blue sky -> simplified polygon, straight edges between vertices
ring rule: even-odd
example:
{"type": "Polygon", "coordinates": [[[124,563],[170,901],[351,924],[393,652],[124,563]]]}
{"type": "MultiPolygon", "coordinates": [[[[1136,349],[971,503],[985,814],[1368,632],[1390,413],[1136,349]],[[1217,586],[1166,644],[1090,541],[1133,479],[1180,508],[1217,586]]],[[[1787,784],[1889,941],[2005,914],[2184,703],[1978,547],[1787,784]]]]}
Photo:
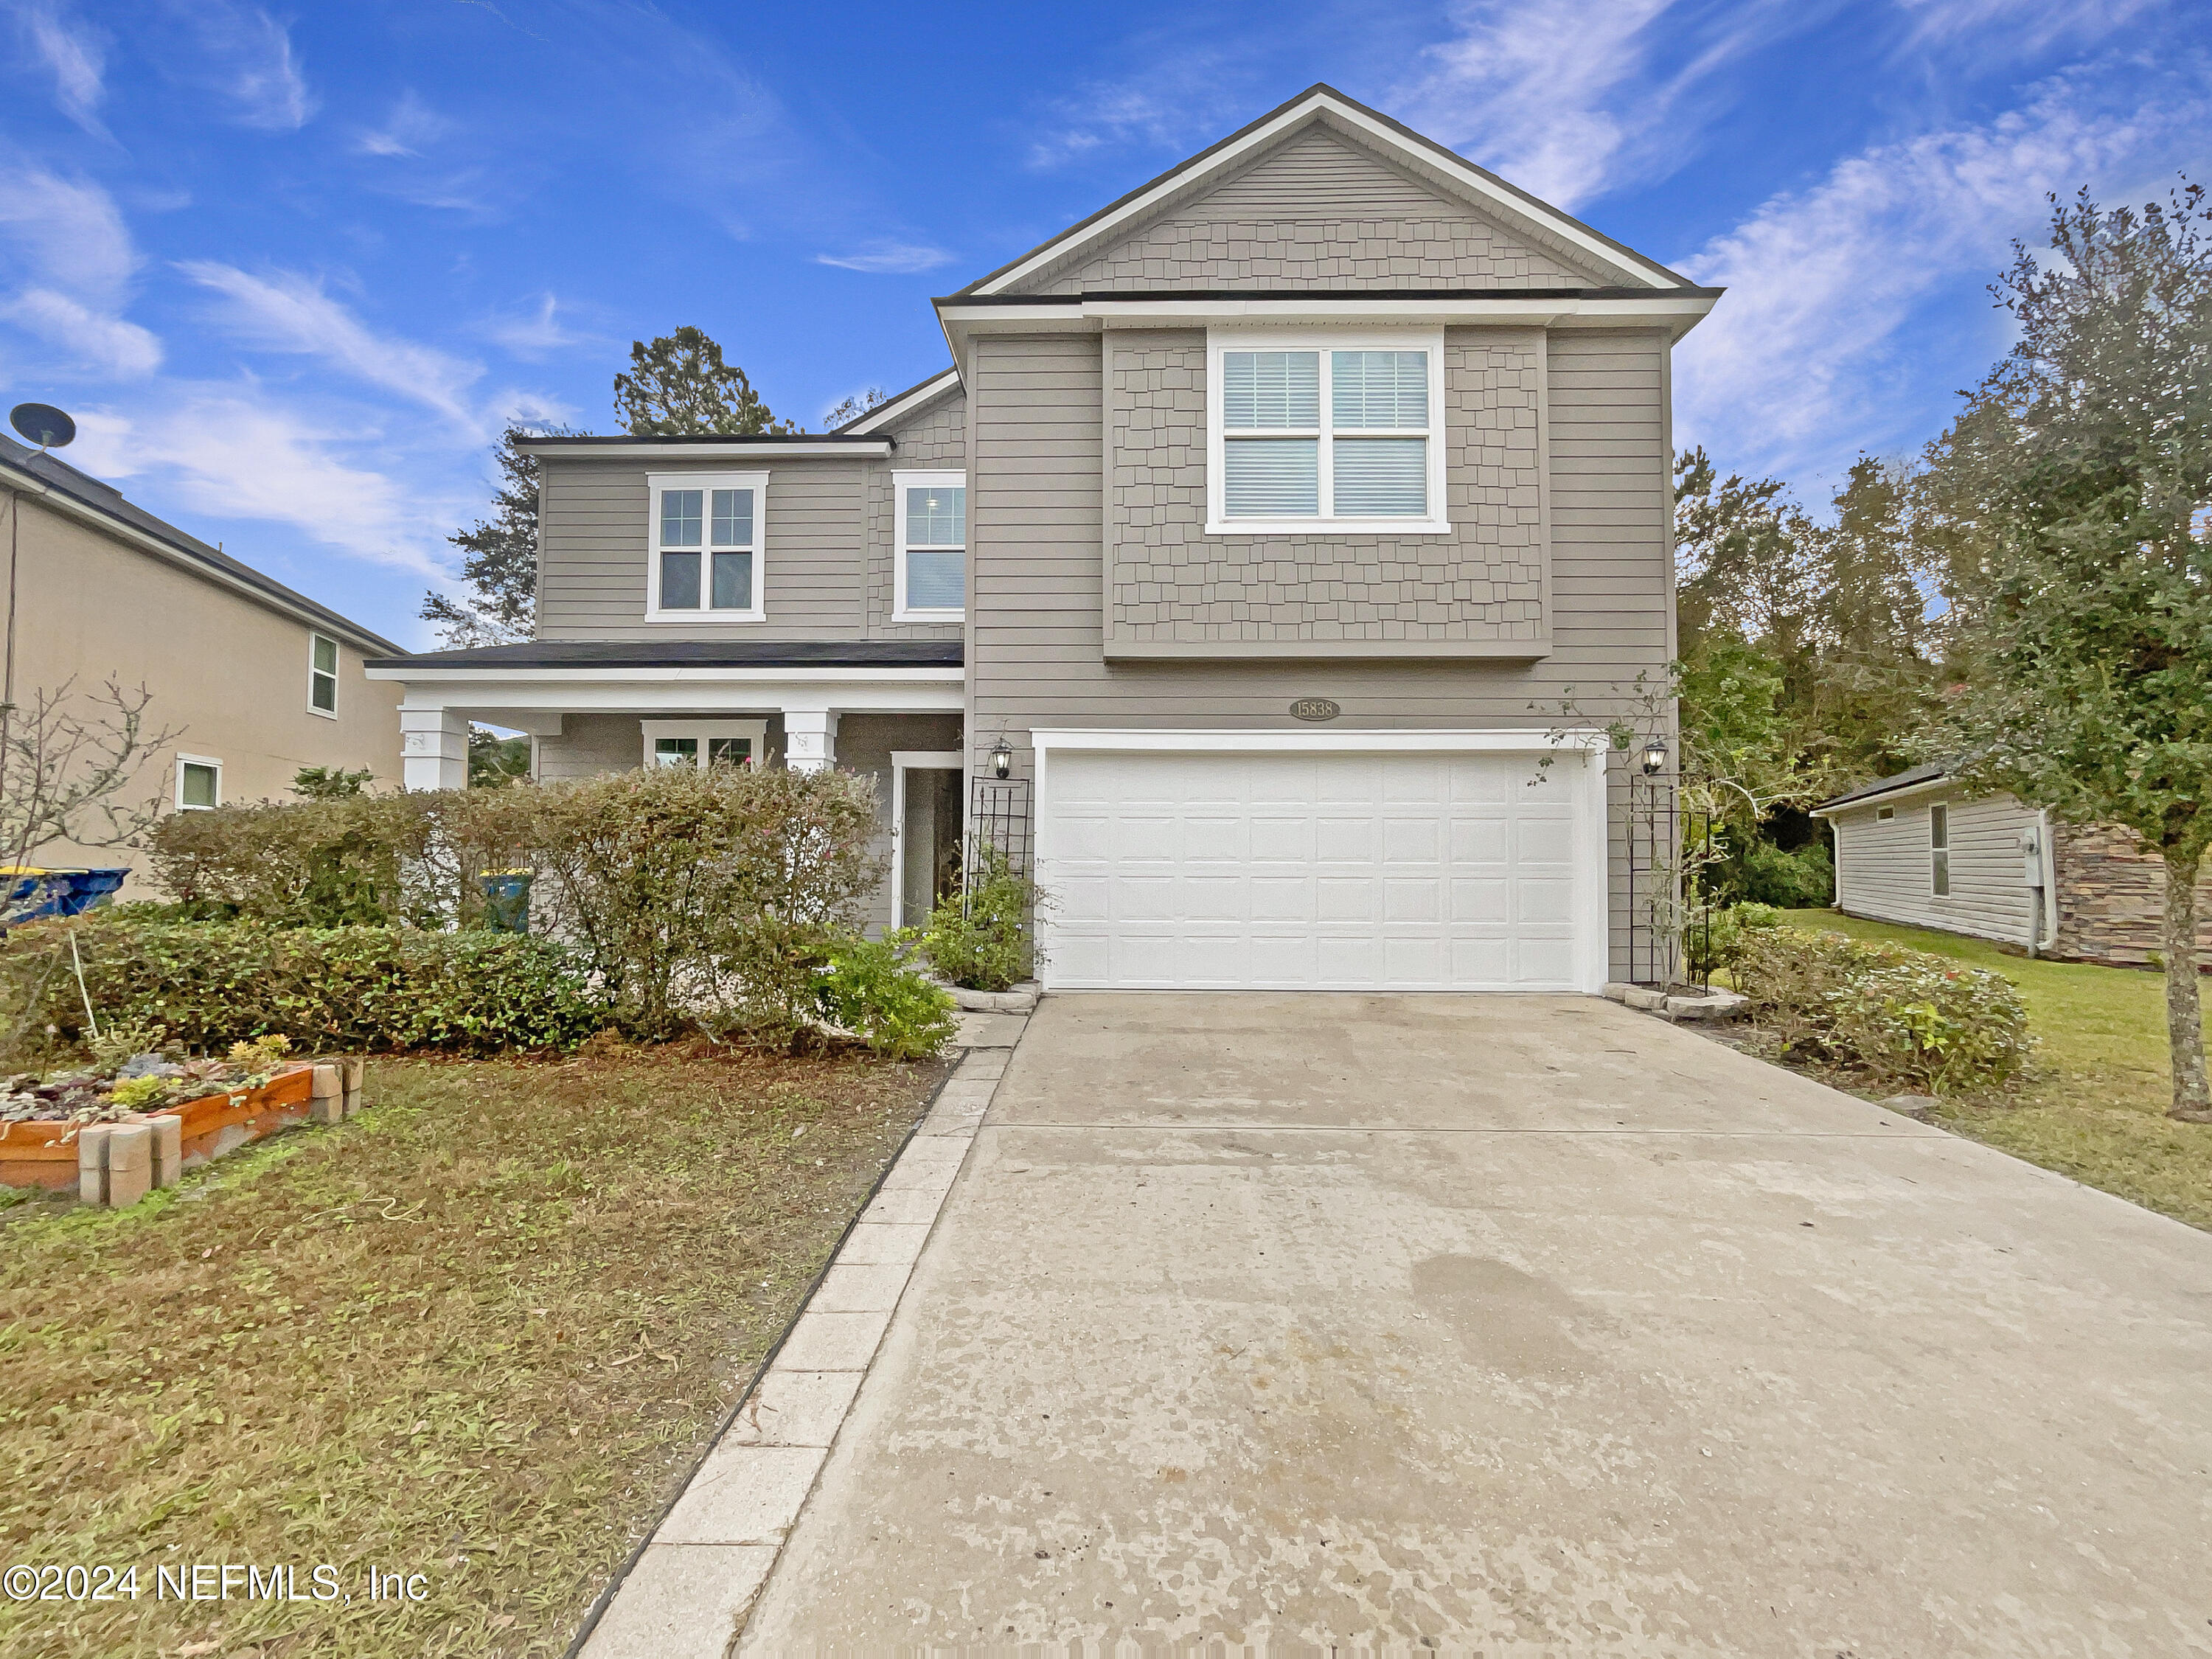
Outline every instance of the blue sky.
{"type": "Polygon", "coordinates": [[[1678,356],[1678,441],[1705,442],[1724,466],[1782,474],[1816,502],[1857,453],[1915,449],[2007,343],[1985,289],[2014,236],[2037,237],[2049,190],[2137,201],[2212,170],[2212,40],[2198,0],[1497,0],[1440,4],[1322,3],[793,7],[605,0],[382,0],[267,8],[238,0],[0,0],[0,397],[59,403],[84,428],[69,458],[191,529],[404,643],[428,642],[415,611],[452,563],[443,537],[483,509],[489,441],[510,416],[613,430],[609,383],[632,340],[696,323],[720,339],[778,412],[811,426],[846,394],[918,380],[947,359],[926,300],[960,286],[1320,79],[1395,115],[1645,252],[1732,292],[1678,356]]]}

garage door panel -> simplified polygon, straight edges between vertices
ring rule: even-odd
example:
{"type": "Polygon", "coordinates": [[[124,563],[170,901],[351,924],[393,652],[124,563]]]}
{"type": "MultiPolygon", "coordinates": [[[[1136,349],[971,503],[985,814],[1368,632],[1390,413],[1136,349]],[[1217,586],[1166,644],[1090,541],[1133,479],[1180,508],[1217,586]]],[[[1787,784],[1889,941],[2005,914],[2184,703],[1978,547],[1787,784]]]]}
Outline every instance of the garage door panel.
{"type": "Polygon", "coordinates": [[[1193,754],[1081,751],[1052,756],[1040,830],[1045,880],[1058,904],[1045,918],[1050,983],[1066,986],[1556,989],[1573,987],[1577,960],[1578,799],[1559,775],[1531,790],[1527,758],[1478,754],[1193,754]]]}

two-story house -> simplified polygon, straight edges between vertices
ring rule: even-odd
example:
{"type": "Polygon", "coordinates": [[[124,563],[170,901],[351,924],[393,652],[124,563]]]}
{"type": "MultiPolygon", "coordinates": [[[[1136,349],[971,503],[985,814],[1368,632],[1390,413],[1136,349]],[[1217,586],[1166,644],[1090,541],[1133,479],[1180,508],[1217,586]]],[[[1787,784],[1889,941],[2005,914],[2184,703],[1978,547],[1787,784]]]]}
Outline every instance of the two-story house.
{"type": "MultiPolygon", "coordinates": [[[[118,803],[134,806],[154,796],[179,811],[290,796],[295,775],[304,767],[370,770],[381,788],[401,781],[398,687],[366,679],[363,661],[392,657],[392,641],[167,521],[57,456],[0,438],[0,555],[9,565],[5,695],[21,708],[70,688],[63,709],[76,719],[97,722],[104,684],[148,694],[142,735],[170,734],[118,791],[118,803]]],[[[130,851],[51,842],[33,855],[44,865],[144,866],[130,851]]],[[[135,878],[125,896],[148,896],[135,878]]]]}
{"type": "Polygon", "coordinates": [[[1594,726],[1671,659],[1669,352],[1717,296],[1328,87],[1318,87],[936,305],[953,366],[825,437],[543,438],[539,620],[532,643],[391,659],[370,672],[403,683],[410,786],[459,786],[471,718],[530,731],[539,777],[738,758],[876,774],[891,867],[878,919],[910,921],[943,878],[948,848],[1002,763],[1034,848],[1048,986],[1588,990],[1627,972],[1632,928],[1627,768],[1594,726]]]}

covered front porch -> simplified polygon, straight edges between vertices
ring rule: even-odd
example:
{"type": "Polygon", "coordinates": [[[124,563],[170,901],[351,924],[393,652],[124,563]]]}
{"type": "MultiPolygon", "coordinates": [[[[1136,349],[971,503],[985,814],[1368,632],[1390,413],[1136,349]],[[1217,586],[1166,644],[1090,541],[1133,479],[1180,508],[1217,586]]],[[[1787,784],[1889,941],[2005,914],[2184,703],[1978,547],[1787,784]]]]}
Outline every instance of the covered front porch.
{"type": "Polygon", "coordinates": [[[869,908],[870,929],[920,923],[933,902],[957,884],[965,799],[964,690],[958,642],[895,641],[851,644],[552,641],[380,659],[367,665],[369,677],[402,684],[403,783],[409,789],[465,788],[472,723],[524,732],[531,738],[532,778],[549,783],[652,765],[727,763],[812,769],[833,765],[873,779],[886,878],[869,908]]]}

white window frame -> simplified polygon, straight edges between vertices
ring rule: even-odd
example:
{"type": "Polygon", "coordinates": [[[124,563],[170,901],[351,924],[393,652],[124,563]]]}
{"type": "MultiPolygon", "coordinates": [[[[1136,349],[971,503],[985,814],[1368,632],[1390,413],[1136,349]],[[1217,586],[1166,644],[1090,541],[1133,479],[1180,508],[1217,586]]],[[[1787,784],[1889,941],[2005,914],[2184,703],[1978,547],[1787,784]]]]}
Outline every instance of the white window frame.
{"type": "MultiPolygon", "coordinates": [[[[893,471],[895,589],[893,622],[937,623],[964,621],[966,608],[920,608],[910,606],[908,600],[908,527],[907,490],[911,488],[955,486],[967,489],[967,475],[961,470],[893,471]]],[[[969,531],[961,550],[964,557],[972,538],[972,520],[963,514],[969,531]]],[[[963,571],[963,599],[967,590],[966,574],[963,571]]],[[[972,512],[972,499],[966,504],[972,512]]],[[[951,550],[939,548],[925,550],[951,550]]]]}
{"type": "Polygon", "coordinates": [[[177,756],[173,794],[176,811],[212,810],[222,805],[224,800],[223,775],[223,761],[216,757],[180,752],[177,756]],[[184,799],[185,768],[188,763],[213,769],[216,775],[215,800],[212,807],[186,803],[184,799]]]}
{"type": "Polygon", "coordinates": [[[1950,824],[1948,803],[1935,803],[1930,805],[1929,815],[1929,846],[1930,856],[1930,897],[1950,897],[1950,824]]]}
{"type": "Polygon", "coordinates": [[[313,715],[333,720],[339,719],[337,709],[343,669],[343,647],[334,636],[311,631],[307,679],[307,711],[313,715]],[[317,706],[314,698],[315,683],[320,673],[315,665],[316,646],[326,642],[331,645],[335,666],[330,676],[332,684],[332,707],[326,710],[317,706]]]}
{"type": "Polygon", "coordinates": [[[697,739],[699,761],[703,762],[710,738],[742,738],[750,739],[750,752],[756,770],[766,764],[765,733],[768,722],[763,719],[749,720],[649,720],[641,721],[642,738],[642,764],[647,769],[657,765],[656,742],[662,738],[690,738],[697,739]]]}
{"type": "Polygon", "coordinates": [[[765,471],[648,473],[648,514],[647,527],[646,621],[659,623],[687,623],[690,625],[765,623],[765,557],[769,473],[765,471]],[[715,609],[705,604],[697,607],[664,609],[660,604],[661,556],[660,537],[662,495],[669,489],[708,491],[702,500],[701,592],[703,600],[712,597],[711,524],[713,489],[744,489],[754,492],[752,606],[748,610],[715,609]]]}
{"type": "Polygon", "coordinates": [[[1292,331],[1217,328],[1208,330],[1206,379],[1207,490],[1206,534],[1211,537],[1301,534],[1395,536],[1443,534],[1451,532],[1445,493],[1447,434],[1443,337],[1441,329],[1375,331],[1315,327],[1292,331]],[[1423,517],[1342,517],[1334,514],[1332,351],[1340,350],[1414,350],[1428,352],[1429,423],[1425,434],[1427,443],[1427,514],[1423,517]],[[1317,440],[1321,513],[1312,517],[1266,518],[1228,517],[1224,501],[1224,353],[1231,351],[1313,350],[1321,354],[1319,427],[1311,433],[1317,440]]]}

